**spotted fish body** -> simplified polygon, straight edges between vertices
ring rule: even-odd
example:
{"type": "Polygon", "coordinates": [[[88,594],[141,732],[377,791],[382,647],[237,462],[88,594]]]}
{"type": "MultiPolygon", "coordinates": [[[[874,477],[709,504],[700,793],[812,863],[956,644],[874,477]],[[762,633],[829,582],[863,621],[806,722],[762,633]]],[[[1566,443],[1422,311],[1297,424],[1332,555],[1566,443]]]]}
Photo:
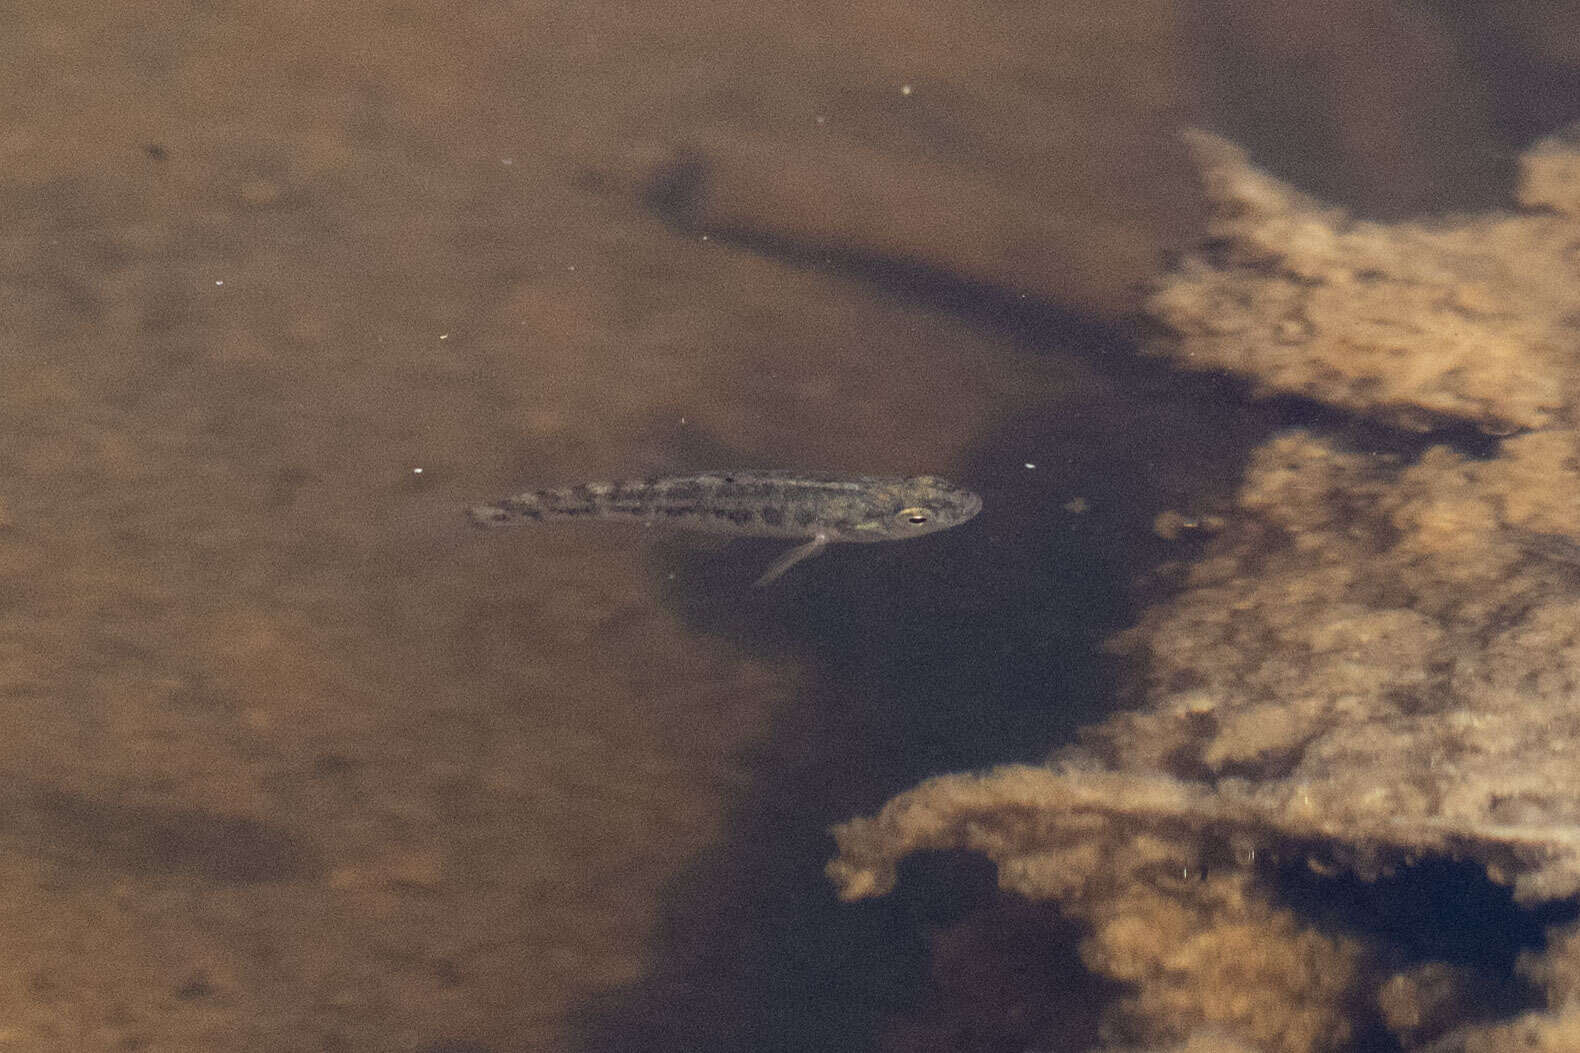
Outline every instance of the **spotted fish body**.
{"type": "Polygon", "coordinates": [[[531,491],[470,509],[470,518],[479,526],[492,527],[575,519],[619,521],[738,536],[802,539],[806,542],[785,553],[756,583],[762,586],[796,563],[817,554],[829,543],[890,541],[918,536],[955,526],[975,516],[981,507],[980,497],[936,477],[880,477],[819,475],[777,470],[739,470],[701,473],[620,483],[590,483],[566,488],[531,491]]]}

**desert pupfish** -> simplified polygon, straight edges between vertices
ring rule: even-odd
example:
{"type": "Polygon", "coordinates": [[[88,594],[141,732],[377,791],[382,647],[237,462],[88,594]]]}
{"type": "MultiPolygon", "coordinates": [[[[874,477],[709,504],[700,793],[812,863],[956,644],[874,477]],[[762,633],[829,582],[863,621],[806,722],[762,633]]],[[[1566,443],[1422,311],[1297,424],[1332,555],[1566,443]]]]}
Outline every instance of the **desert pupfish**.
{"type": "Polygon", "coordinates": [[[496,527],[543,521],[590,519],[628,522],[739,536],[805,539],[804,543],[787,551],[756,580],[758,587],[771,582],[796,563],[819,554],[828,543],[893,541],[918,536],[960,525],[980,512],[981,497],[936,477],[880,477],[810,474],[791,471],[742,469],[615,483],[590,483],[564,488],[530,491],[469,509],[470,518],[477,526],[496,527]]]}

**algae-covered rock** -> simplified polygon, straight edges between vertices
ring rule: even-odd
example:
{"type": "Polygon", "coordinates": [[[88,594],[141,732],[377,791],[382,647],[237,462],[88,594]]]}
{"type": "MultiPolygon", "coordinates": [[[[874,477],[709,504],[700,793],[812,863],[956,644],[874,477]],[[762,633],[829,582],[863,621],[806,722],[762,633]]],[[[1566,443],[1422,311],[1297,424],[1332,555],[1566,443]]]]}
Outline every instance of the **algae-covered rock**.
{"type": "Polygon", "coordinates": [[[1205,133],[1191,134],[1215,211],[1206,247],[1185,259],[1148,301],[1148,309],[1175,337],[1153,348],[1190,369],[1226,369],[1253,379],[1262,391],[1293,393],[1415,425],[1443,415],[1470,419],[1492,431],[1552,425],[1572,399],[1580,336],[1573,322],[1580,298],[1580,156],[1570,141],[1548,140],[1525,158],[1524,212],[1394,224],[1355,221],[1340,209],[1323,205],[1251,166],[1239,148],[1205,133]]]}
{"type": "Polygon", "coordinates": [[[1392,421],[1464,416],[1489,429],[1522,428],[1483,458],[1438,445],[1413,458],[1357,451],[1310,431],[1282,433],[1253,453],[1227,522],[1170,600],[1150,608],[1110,646],[1136,660],[1140,705],[1090,730],[1081,745],[1046,764],[934,779],[836,831],[841,852],[829,872],[847,898],[884,892],[908,852],[962,847],[994,859],[1004,888],[1053,902],[1089,927],[1082,954],[1092,971],[1130,986],[1106,1011],[1115,1046],[1162,1048],[1206,1035],[1286,1053],[1344,1049],[1363,1025],[1406,1047],[1478,1051],[1579,1048],[1580,937],[1565,929],[1523,959],[1522,972],[1546,994],[1546,1006],[1500,1021],[1462,969],[1434,960],[1399,969],[1364,932],[1330,932],[1276,896],[1276,871],[1292,863],[1369,882],[1424,859],[1471,861],[1528,907],[1580,895],[1580,436],[1571,423],[1580,258],[1580,144],[1559,137],[1528,156],[1525,200],[1545,211],[1427,224],[1356,224],[1249,167],[1233,146],[1196,138],[1220,209],[1213,249],[1186,261],[1155,297],[1152,307],[1181,337],[1164,351],[1193,366],[1235,369],[1270,390],[1296,391],[1392,421]]]}

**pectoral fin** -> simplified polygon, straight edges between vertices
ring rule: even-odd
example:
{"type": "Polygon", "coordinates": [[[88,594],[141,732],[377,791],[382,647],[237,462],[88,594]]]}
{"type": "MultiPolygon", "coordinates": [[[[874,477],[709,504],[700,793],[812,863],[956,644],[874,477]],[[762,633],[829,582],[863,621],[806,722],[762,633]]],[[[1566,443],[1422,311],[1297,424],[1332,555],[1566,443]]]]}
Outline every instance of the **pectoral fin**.
{"type": "Polygon", "coordinates": [[[754,583],[754,587],[762,587],[772,582],[797,563],[818,555],[827,545],[827,535],[819,533],[810,540],[789,550],[779,557],[754,583]]]}

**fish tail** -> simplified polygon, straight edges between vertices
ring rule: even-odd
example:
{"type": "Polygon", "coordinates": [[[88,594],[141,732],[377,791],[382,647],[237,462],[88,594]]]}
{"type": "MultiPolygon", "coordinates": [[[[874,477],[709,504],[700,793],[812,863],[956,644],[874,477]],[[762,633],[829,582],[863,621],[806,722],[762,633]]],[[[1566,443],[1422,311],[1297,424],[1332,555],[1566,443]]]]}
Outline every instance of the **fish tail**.
{"type": "Polygon", "coordinates": [[[466,511],[474,526],[493,528],[539,521],[543,518],[543,509],[534,499],[534,494],[522,494],[490,504],[473,506],[466,511]]]}
{"type": "Polygon", "coordinates": [[[607,518],[610,510],[605,487],[595,484],[526,492],[502,499],[492,504],[474,506],[467,511],[474,525],[485,527],[507,526],[547,520],[577,518],[607,518]]]}

